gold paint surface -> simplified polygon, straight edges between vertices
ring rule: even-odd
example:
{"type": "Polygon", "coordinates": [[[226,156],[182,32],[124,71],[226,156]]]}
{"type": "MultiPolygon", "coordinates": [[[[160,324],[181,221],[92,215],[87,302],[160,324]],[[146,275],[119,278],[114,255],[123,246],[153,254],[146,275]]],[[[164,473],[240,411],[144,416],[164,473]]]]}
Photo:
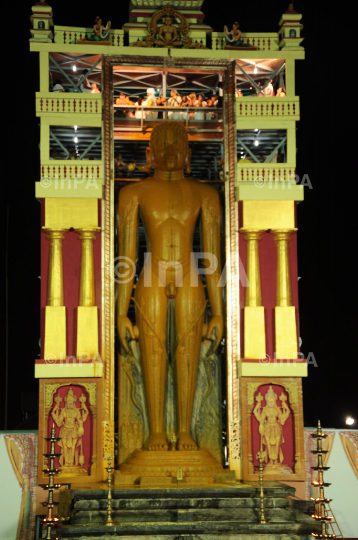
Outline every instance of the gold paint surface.
{"type": "Polygon", "coordinates": [[[83,359],[83,364],[90,363],[97,359],[99,347],[98,336],[98,308],[95,306],[87,307],[79,306],[77,309],[77,351],[76,356],[83,359]]]}
{"type": "MultiPolygon", "coordinates": [[[[98,227],[98,204],[97,199],[85,198],[45,198],[45,227],[52,228],[68,229],[73,228],[78,229],[98,227]]],[[[77,194],[77,190],[73,190],[73,194],[77,194]]]]}
{"type": "Polygon", "coordinates": [[[276,359],[284,358],[293,359],[298,359],[297,329],[296,324],[296,315],[294,306],[290,306],[286,307],[275,307],[275,337],[276,359]]]}
{"type": "Polygon", "coordinates": [[[289,229],[294,228],[295,224],[294,205],[294,201],[275,201],[260,200],[256,201],[243,201],[243,227],[246,229],[254,229],[266,231],[269,229],[289,229]]]}
{"type": "Polygon", "coordinates": [[[104,369],[103,364],[99,359],[96,363],[88,362],[74,363],[70,360],[66,362],[64,359],[64,362],[52,365],[48,364],[35,364],[35,378],[44,379],[60,378],[65,379],[81,378],[85,377],[90,378],[102,378],[104,369]]]}
{"type": "Polygon", "coordinates": [[[291,239],[291,235],[298,229],[277,229],[272,231],[277,248],[277,260],[276,283],[276,306],[286,307],[292,305],[290,269],[288,243],[291,239]]]}
{"type": "MultiPolygon", "coordinates": [[[[131,354],[127,342],[127,331],[132,338],[139,340],[146,393],[150,430],[148,450],[166,450],[168,444],[164,429],[164,411],[167,362],[166,338],[168,301],[175,298],[175,322],[176,344],[175,357],[177,388],[178,450],[193,450],[197,448],[190,434],[190,427],[202,337],[212,341],[212,353],[219,346],[223,332],[223,315],[222,288],[218,286],[221,273],[220,262],[220,204],[218,192],[212,187],[184,177],[184,166],[190,174],[190,155],[187,132],[180,123],[169,121],[154,127],[147,153],[148,166],[155,166],[154,178],[122,187],[118,201],[118,254],[132,260],[136,260],[138,215],[140,209],[147,235],[150,256],[136,284],[135,298],[137,327],[133,327],[127,315],[133,288],[134,275],[124,282],[117,285],[117,325],[122,354],[131,354]],[[213,316],[204,328],[204,315],[206,304],[203,284],[191,257],[193,235],[196,221],[201,216],[203,251],[214,256],[219,265],[206,275],[207,289],[213,316]],[[145,282],[151,274],[151,284],[145,282]]],[[[211,267],[211,261],[207,260],[207,266],[211,267]]]]}
{"type": "Polygon", "coordinates": [[[63,358],[64,360],[66,357],[66,308],[63,306],[46,306],[45,311],[45,326],[44,359],[49,361],[63,358]]]}
{"type": "Polygon", "coordinates": [[[257,359],[264,358],[266,353],[265,324],[264,306],[246,306],[244,309],[244,357],[250,359],[257,359]]]}
{"type": "Polygon", "coordinates": [[[307,362],[300,362],[299,358],[296,362],[288,362],[272,359],[267,364],[261,363],[246,363],[243,361],[240,362],[240,375],[243,377],[307,377],[308,373],[307,362]]]}

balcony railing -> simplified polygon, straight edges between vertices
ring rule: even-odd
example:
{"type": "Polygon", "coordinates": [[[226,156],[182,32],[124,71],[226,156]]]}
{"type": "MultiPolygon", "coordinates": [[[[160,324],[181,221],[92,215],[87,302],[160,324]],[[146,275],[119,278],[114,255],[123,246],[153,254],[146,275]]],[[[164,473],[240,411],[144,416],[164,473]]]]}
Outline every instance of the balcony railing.
{"type": "Polygon", "coordinates": [[[102,98],[100,93],[95,94],[89,93],[72,93],[62,92],[60,93],[54,92],[38,93],[36,95],[36,115],[39,116],[46,114],[62,113],[81,114],[101,114],[101,102],[102,98]]]}
{"type": "Polygon", "coordinates": [[[91,178],[102,181],[102,161],[80,160],[50,160],[47,162],[41,162],[40,178],[49,178],[55,181],[56,179],[60,182],[66,180],[86,178],[91,178]]]}
{"type": "Polygon", "coordinates": [[[237,182],[253,182],[257,187],[261,187],[266,183],[271,183],[273,186],[280,182],[285,182],[292,183],[296,182],[296,171],[294,167],[284,163],[272,163],[262,164],[258,163],[252,164],[243,163],[241,164],[237,163],[237,182]]]}
{"type": "MultiPolygon", "coordinates": [[[[87,39],[94,33],[92,28],[76,27],[54,26],[54,42],[61,44],[78,44],[79,39],[87,39]]],[[[109,40],[112,46],[123,46],[123,39],[124,31],[122,30],[110,29],[110,38],[109,40]]],[[[102,42],[93,42],[97,44],[102,42]]]]}
{"type": "MultiPolygon", "coordinates": [[[[279,37],[277,33],[242,33],[241,38],[243,42],[253,46],[257,47],[257,50],[266,51],[279,51],[279,37]]],[[[227,44],[225,40],[225,36],[224,32],[212,32],[212,50],[222,50],[227,44]]],[[[240,50],[240,56],[244,51],[245,50],[240,50]]]]}
{"type": "Polygon", "coordinates": [[[292,98],[284,97],[261,97],[252,96],[248,97],[236,97],[236,119],[239,120],[243,118],[254,117],[258,117],[273,118],[277,119],[285,117],[284,119],[299,120],[300,111],[299,108],[299,98],[297,97],[292,98]]]}
{"type": "Polygon", "coordinates": [[[162,107],[164,106],[151,107],[127,105],[114,105],[114,111],[119,110],[125,112],[136,112],[136,117],[115,117],[114,122],[114,131],[142,131],[147,126],[153,126],[157,123],[170,119],[183,122],[188,131],[205,132],[222,132],[223,128],[222,109],[214,107],[162,107]],[[160,115],[160,118],[155,118],[160,115]]]}

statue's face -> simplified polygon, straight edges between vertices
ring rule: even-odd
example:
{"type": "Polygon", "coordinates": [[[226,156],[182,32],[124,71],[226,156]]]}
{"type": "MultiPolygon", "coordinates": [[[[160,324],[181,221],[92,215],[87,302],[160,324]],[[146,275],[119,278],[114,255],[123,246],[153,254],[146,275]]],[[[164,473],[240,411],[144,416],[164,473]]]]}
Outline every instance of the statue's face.
{"type": "Polygon", "coordinates": [[[165,20],[165,25],[166,25],[170,26],[172,23],[172,18],[170,17],[166,17],[165,20]]]}
{"type": "Polygon", "coordinates": [[[69,409],[73,409],[74,405],[74,403],[73,399],[69,397],[67,400],[67,406],[69,409]]]}
{"type": "Polygon", "coordinates": [[[161,131],[160,135],[155,142],[151,142],[151,147],[150,147],[155,168],[159,170],[168,171],[179,171],[184,169],[188,155],[188,143],[181,130],[177,129],[173,126],[168,129],[161,131]]]}

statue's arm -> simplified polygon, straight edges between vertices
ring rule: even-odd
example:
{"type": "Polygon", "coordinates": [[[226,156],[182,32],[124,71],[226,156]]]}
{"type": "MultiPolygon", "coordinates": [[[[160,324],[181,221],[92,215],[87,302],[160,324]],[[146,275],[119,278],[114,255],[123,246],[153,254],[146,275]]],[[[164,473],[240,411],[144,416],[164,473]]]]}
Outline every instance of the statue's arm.
{"type": "Polygon", "coordinates": [[[131,355],[126,339],[128,331],[132,339],[136,338],[134,329],[130,321],[127,316],[134,281],[136,258],[136,249],[138,218],[138,211],[139,207],[137,194],[133,186],[128,186],[121,189],[119,193],[118,206],[118,254],[119,258],[115,277],[117,284],[117,326],[120,342],[125,351],[131,355]],[[127,266],[121,266],[122,263],[127,266]]]}
{"type": "MultiPolygon", "coordinates": [[[[202,206],[202,242],[204,252],[214,255],[211,262],[212,267],[217,266],[214,271],[206,275],[206,281],[208,294],[213,316],[212,320],[209,322],[206,337],[213,340],[212,334],[215,329],[215,340],[214,351],[218,346],[223,336],[223,299],[221,281],[220,242],[220,202],[218,192],[213,188],[209,186],[203,186],[205,191],[202,206]]],[[[209,259],[205,264],[210,264],[209,259]]]]}
{"type": "Polygon", "coordinates": [[[57,426],[57,427],[61,427],[63,423],[64,417],[64,412],[63,408],[61,411],[59,405],[56,405],[51,414],[51,415],[57,426]]]}

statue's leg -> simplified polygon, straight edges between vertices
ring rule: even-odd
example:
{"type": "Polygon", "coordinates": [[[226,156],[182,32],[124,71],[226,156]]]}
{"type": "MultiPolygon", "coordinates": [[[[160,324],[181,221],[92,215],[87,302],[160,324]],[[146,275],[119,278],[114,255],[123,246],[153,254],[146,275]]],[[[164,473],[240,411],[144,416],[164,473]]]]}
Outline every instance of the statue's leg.
{"type": "Polygon", "coordinates": [[[145,287],[143,276],[141,276],[136,287],[136,319],[139,332],[139,342],[145,383],[150,430],[150,435],[146,445],[148,450],[168,450],[168,444],[164,429],[164,408],[166,373],[166,364],[167,358],[165,346],[166,338],[167,300],[164,287],[159,287],[158,279],[154,276],[150,287],[145,287]]]}
{"type": "Polygon", "coordinates": [[[197,287],[190,287],[190,274],[188,273],[183,280],[183,287],[178,287],[178,291],[175,303],[176,329],[176,369],[178,404],[178,417],[179,433],[177,446],[178,450],[195,450],[197,447],[190,434],[190,428],[193,404],[196,385],[204,316],[205,300],[204,288],[199,277],[197,287]]]}

